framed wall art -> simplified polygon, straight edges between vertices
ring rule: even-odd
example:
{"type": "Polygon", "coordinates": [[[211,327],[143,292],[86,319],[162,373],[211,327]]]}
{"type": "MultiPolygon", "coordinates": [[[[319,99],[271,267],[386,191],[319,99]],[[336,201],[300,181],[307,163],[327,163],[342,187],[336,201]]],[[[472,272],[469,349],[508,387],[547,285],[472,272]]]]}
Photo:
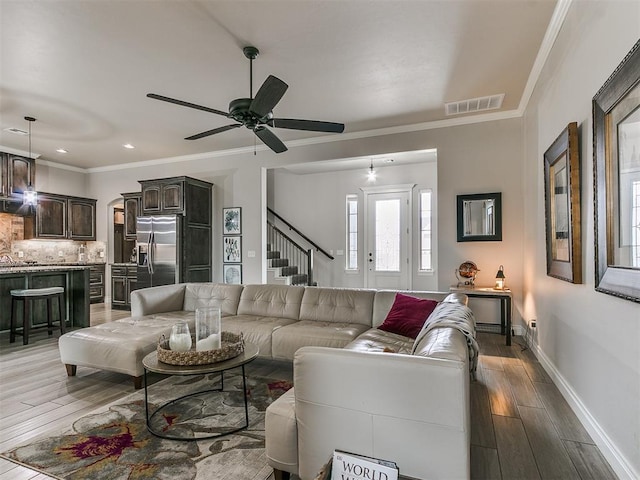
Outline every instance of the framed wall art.
{"type": "Polygon", "coordinates": [[[224,283],[229,284],[242,284],[242,265],[238,264],[223,264],[223,275],[224,283]]]}
{"type": "Polygon", "coordinates": [[[544,154],[545,206],[547,265],[547,275],[577,284],[582,283],[581,213],[580,184],[580,171],[578,127],[576,122],[572,122],[563,131],[544,154]]]}
{"type": "Polygon", "coordinates": [[[224,236],[223,239],[223,263],[240,263],[242,260],[242,253],[241,236],[224,236]]]}
{"type": "Polygon", "coordinates": [[[593,99],[593,132],[595,227],[595,287],[597,291],[640,303],[640,41],[638,41],[593,99]]]}
{"type": "Polygon", "coordinates": [[[241,234],[241,207],[232,207],[228,208],[223,208],[223,235],[237,235],[241,234]]]}

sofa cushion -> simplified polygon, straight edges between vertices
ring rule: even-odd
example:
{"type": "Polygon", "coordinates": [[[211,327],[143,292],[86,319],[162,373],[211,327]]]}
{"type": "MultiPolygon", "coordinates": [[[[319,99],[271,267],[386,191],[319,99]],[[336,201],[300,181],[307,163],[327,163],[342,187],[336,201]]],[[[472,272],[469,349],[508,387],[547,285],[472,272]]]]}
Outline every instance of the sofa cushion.
{"type": "Polygon", "coordinates": [[[261,285],[245,285],[241,293],[237,314],[240,315],[251,315],[269,317],[278,317],[288,319],[297,320],[300,313],[300,304],[305,289],[301,286],[271,285],[263,284],[261,285]]]}
{"type": "Polygon", "coordinates": [[[78,329],[61,336],[59,340],[59,348],[62,362],[71,365],[81,365],[96,368],[108,368],[109,370],[134,376],[141,376],[143,373],[142,358],[156,349],[158,339],[162,334],[169,336],[172,326],[177,319],[170,315],[151,315],[146,317],[131,317],[90,327],[78,329]]]}
{"type": "Polygon", "coordinates": [[[274,331],[272,339],[272,355],[274,359],[293,360],[295,352],[301,347],[307,345],[340,348],[345,346],[368,328],[366,325],[340,322],[331,322],[308,320],[301,320],[290,325],[284,326],[274,331]]]}
{"type": "Polygon", "coordinates": [[[284,326],[294,323],[294,320],[276,317],[269,317],[250,315],[236,315],[238,316],[225,317],[221,319],[222,330],[238,334],[242,333],[246,342],[257,344],[259,351],[259,357],[272,358],[272,334],[278,329],[284,326]]]}
{"type": "Polygon", "coordinates": [[[184,295],[186,284],[173,284],[147,288],[131,292],[131,315],[135,317],[149,315],[156,313],[163,312],[182,310],[184,305],[184,295]]]}
{"type": "Polygon", "coordinates": [[[190,283],[186,285],[184,297],[184,310],[189,311],[194,311],[200,307],[220,307],[222,316],[236,315],[238,307],[239,300],[243,289],[241,285],[214,284],[210,283],[190,283]]]}
{"type": "Polygon", "coordinates": [[[304,291],[300,312],[300,320],[306,320],[330,322],[355,323],[370,327],[372,315],[375,291],[362,289],[350,289],[306,287],[304,291]]]}
{"type": "Polygon", "coordinates": [[[378,327],[381,330],[402,335],[408,337],[415,338],[423,326],[426,320],[436,307],[438,302],[434,300],[417,298],[399,293],[397,293],[394,303],[383,324],[378,327]]]}

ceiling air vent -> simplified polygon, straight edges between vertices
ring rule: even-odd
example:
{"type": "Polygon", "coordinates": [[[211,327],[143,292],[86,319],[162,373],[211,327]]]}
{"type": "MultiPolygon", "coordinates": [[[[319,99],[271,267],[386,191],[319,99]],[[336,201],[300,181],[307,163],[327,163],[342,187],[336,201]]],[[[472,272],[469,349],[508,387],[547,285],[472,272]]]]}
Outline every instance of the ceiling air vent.
{"type": "Polygon", "coordinates": [[[7,132],[19,135],[28,135],[28,132],[14,127],[8,127],[10,128],[5,128],[4,131],[8,131],[7,132]]]}
{"type": "Polygon", "coordinates": [[[446,115],[453,115],[469,113],[497,109],[501,108],[505,93],[493,95],[447,103],[445,105],[445,109],[446,115]]]}

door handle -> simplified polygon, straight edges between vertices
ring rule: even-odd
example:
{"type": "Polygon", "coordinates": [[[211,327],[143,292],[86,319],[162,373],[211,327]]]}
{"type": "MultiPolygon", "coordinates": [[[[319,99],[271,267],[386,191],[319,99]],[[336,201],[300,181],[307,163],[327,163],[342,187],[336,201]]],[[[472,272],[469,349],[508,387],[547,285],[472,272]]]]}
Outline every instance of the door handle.
{"type": "Polygon", "coordinates": [[[153,241],[154,234],[152,231],[149,236],[148,247],[148,256],[147,265],[149,274],[153,274],[154,273],[153,264],[154,259],[153,258],[153,245],[154,239],[153,241]]]}

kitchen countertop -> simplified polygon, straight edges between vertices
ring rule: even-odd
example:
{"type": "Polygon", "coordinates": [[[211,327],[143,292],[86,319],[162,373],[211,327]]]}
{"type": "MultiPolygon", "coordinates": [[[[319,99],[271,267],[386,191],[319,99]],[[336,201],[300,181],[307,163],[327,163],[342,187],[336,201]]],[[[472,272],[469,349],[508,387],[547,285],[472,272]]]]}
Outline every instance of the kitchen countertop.
{"type": "Polygon", "coordinates": [[[79,265],[70,264],[50,265],[38,264],[36,265],[5,266],[7,267],[0,266],[0,274],[7,274],[26,273],[37,272],[60,271],[81,270],[91,268],[90,264],[79,265]]]}
{"type": "Polygon", "coordinates": [[[111,263],[110,265],[114,266],[118,266],[131,267],[137,266],[137,263],[127,262],[125,263],[111,263]]]}

